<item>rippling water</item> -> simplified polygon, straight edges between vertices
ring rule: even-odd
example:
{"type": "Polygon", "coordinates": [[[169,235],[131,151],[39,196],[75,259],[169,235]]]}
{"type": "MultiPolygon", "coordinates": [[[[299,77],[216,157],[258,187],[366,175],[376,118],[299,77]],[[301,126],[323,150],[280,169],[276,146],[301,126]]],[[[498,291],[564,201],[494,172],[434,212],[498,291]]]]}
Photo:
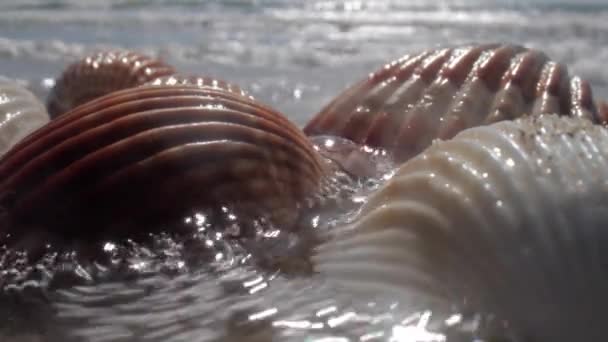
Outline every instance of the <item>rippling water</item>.
{"type": "MultiPolygon", "coordinates": [[[[327,101],[345,87],[386,62],[407,53],[440,45],[479,42],[510,42],[540,48],[591,82],[598,97],[608,98],[608,5],[597,2],[563,4],[546,0],[524,5],[524,1],[333,1],[275,0],[183,1],[39,0],[0,3],[0,74],[20,79],[42,97],[66,63],[93,49],[115,47],[136,49],[164,58],[182,70],[211,75],[240,84],[258,98],[280,109],[298,124],[303,124],[327,101]]],[[[187,243],[160,236],[150,245],[106,246],[109,261],[105,264],[74,262],[72,255],[48,255],[42,264],[32,267],[21,264],[22,257],[5,255],[0,261],[2,269],[0,304],[0,341],[285,341],[289,340],[338,341],[489,341],[493,333],[507,341],[509,333],[487,318],[451,312],[451,308],[428,310],[399,304],[391,298],[362,299],[338,291],[307,271],[305,247],[301,255],[285,257],[284,247],[264,258],[243,251],[244,247],[208,229],[187,243]]],[[[294,236],[281,236],[270,240],[282,246],[306,246],[294,236]]],[[[328,229],[336,222],[328,220],[320,225],[328,229]]],[[[335,221],[346,220],[349,216],[347,211],[335,221]]],[[[354,190],[364,192],[371,184],[354,190]]]]}

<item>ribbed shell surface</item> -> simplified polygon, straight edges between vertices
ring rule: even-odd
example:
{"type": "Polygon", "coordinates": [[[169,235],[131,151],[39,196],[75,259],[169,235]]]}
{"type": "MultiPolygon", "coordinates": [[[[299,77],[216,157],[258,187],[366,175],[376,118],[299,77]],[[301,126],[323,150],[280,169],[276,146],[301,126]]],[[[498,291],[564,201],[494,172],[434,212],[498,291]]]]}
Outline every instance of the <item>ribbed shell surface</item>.
{"type": "Polygon", "coordinates": [[[193,85],[201,87],[227,91],[242,96],[250,97],[247,92],[237,85],[217,78],[206,76],[176,74],[174,75],[160,77],[149,82],[145,85],[159,86],[176,85],[193,85]]]}
{"type": "Polygon", "coordinates": [[[94,235],[98,226],[108,230],[118,227],[126,233],[146,229],[146,224],[164,222],[199,208],[224,205],[255,210],[254,214],[272,216],[278,211],[295,212],[297,203],[317,191],[324,171],[316,153],[301,131],[279,113],[254,101],[227,92],[188,86],[135,87],[113,93],[88,103],[57,118],[13,148],[0,162],[0,202],[9,212],[9,226],[34,225],[78,235],[94,235]]]}
{"type": "Polygon", "coordinates": [[[68,66],[57,81],[48,98],[48,109],[52,117],[58,116],[84,103],[115,91],[140,85],[160,77],[173,74],[175,69],[164,62],[132,51],[103,51],[86,56],[80,60],[73,63],[68,66]]]}
{"type": "Polygon", "coordinates": [[[0,76],[0,156],[4,154],[8,149],[34,130],[40,127],[49,121],[49,116],[43,104],[38,100],[34,94],[13,80],[6,78],[0,76]]]}
{"type": "Polygon", "coordinates": [[[534,341],[599,341],[606,337],[603,311],[608,305],[607,245],[608,241],[608,130],[585,119],[560,117],[552,115],[509,121],[466,130],[451,140],[434,144],[420,155],[404,164],[387,184],[371,197],[354,223],[344,233],[319,248],[314,258],[318,269],[344,286],[379,292],[394,291],[402,294],[421,292],[468,303],[476,308],[496,315],[534,341]]]}
{"type": "Polygon", "coordinates": [[[394,153],[398,161],[407,160],[428,146],[434,138],[447,139],[466,128],[518,117],[526,114],[553,113],[587,118],[598,122],[597,112],[589,84],[576,76],[571,76],[565,66],[549,59],[543,52],[518,46],[494,44],[432,50],[406,56],[390,63],[340,94],[314,117],[303,130],[309,135],[331,134],[345,137],[359,143],[386,149],[394,153]]]}

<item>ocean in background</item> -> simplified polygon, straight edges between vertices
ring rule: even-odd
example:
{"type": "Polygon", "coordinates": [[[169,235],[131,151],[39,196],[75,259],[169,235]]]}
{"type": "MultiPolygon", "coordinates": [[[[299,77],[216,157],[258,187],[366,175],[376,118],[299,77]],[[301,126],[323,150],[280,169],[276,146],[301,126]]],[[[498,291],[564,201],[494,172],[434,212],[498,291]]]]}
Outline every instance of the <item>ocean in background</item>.
{"type": "Polygon", "coordinates": [[[0,2],[0,74],[24,80],[41,96],[45,96],[50,81],[60,73],[65,64],[91,50],[114,47],[135,49],[164,58],[184,71],[214,76],[234,82],[249,90],[258,98],[280,109],[301,125],[343,88],[389,61],[405,54],[432,47],[477,42],[511,42],[541,49],[554,59],[564,63],[592,84],[597,97],[608,98],[608,1],[551,1],[409,0],[350,1],[258,0],[195,1],[145,0],[25,0],[0,2]]]}
{"type": "MultiPolygon", "coordinates": [[[[116,48],[128,48],[161,57],[185,72],[214,76],[240,85],[259,99],[277,108],[301,125],[344,88],[386,63],[403,55],[434,47],[472,43],[507,42],[542,49],[553,59],[565,63],[572,72],[591,82],[596,98],[608,99],[608,1],[494,0],[380,0],[376,1],[236,0],[215,1],[175,0],[0,0],[0,75],[17,78],[43,99],[66,64],[93,50],[116,48]]],[[[459,328],[451,338],[410,327],[424,327],[431,314],[428,310],[408,314],[393,302],[363,302],[328,285],[320,278],[270,274],[248,266],[234,265],[230,248],[226,248],[217,264],[193,272],[167,276],[156,273],[133,282],[124,279],[93,286],[80,286],[55,292],[24,285],[14,297],[0,294],[0,342],[87,341],[129,342],[216,341],[335,341],[471,342],[514,341],[502,336],[495,340],[481,338],[475,331],[477,318],[468,321],[457,315],[449,316],[440,324],[458,321],[459,328]]],[[[145,264],[147,250],[141,250],[141,264],[145,264]]],[[[168,254],[166,263],[178,262],[168,254]]]]}

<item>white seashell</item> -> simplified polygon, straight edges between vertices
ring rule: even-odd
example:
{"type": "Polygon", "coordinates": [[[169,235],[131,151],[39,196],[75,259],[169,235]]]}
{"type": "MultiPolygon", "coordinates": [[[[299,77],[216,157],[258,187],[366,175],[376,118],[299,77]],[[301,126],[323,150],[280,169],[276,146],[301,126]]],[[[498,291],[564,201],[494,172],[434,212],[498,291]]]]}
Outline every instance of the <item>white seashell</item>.
{"type": "Polygon", "coordinates": [[[603,313],[608,304],[608,253],[605,245],[608,241],[608,129],[584,119],[543,115],[468,129],[449,141],[437,142],[418,156],[405,163],[385,186],[371,196],[354,222],[341,234],[318,248],[314,257],[315,267],[342,286],[372,292],[389,292],[407,298],[407,294],[431,294],[450,301],[465,302],[482,312],[495,314],[533,341],[599,341],[605,338],[603,313]]]}
{"type": "Polygon", "coordinates": [[[569,75],[566,67],[552,60],[540,51],[512,45],[491,44],[432,50],[403,57],[390,63],[340,94],[314,117],[303,130],[309,135],[335,135],[344,137],[358,143],[381,148],[393,153],[398,161],[405,161],[429,146],[433,138],[449,139],[461,130],[471,127],[519,117],[526,114],[554,113],[588,118],[595,121],[599,121],[590,86],[578,77],[569,75]]]}
{"type": "Polygon", "coordinates": [[[35,95],[15,81],[0,76],[0,155],[2,155],[21,139],[36,129],[42,126],[49,121],[49,116],[43,104],[37,99],[35,95]]]}

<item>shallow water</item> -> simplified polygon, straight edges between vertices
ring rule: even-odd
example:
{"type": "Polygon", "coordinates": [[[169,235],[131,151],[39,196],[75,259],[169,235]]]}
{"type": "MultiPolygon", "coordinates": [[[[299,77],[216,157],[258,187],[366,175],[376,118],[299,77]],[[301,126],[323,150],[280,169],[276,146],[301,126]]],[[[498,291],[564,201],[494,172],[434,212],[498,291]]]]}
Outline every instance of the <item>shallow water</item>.
{"type": "MultiPolygon", "coordinates": [[[[245,239],[232,238],[229,226],[212,223],[208,214],[199,212],[183,220],[196,231],[192,236],[175,238],[161,234],[144,243],[129,242],[120,244],[109,242],[84,249],[102,248],[103,256],[87,262],[84,251],[59,253],[53,250],[44,254],[41,260],[32,265],[26,255],[7,251],[0,254],[0,267],[3,276],[0,282],[0,315],[6,318],[0,329],[0,337],[7,340],[76,341],[273,341],[309,340],[320,341],[330,338],[339,341],[351,338],[367,340],[384,340],[392,334],[426,334],[424,341],[443,341],[451,326],[463,318],[447,310],[439,314],[429,308],[402,304],[391,298],[367,298],[362,300],[327,283],[323,277],[311,272],[309,253],[316,240],[352,219],[367,195],[381,183],[380,178],[355,183],[329,196],[338,206],[324,205],[329,210],[311,210],[297,234],[283,231],[276,227],[261,223],[259,233],[245,239]]],[[[469,341],[481,330],[463,326],[455,329],[457,334],[466,335],[469,341]]],[[[338,173],[334,179],[342,183],[344,176],[338,173]]],[[[385,158],[377,157],[378,163],[383,163],[385,158]]],[[[233,214],[226,211],[226,218],[233,214]]]]}
{"type": "MultiPolygon", "coordinates": [[[[410,5],[395,1],[195,1],[52,1],[34,0],[0,4],[0,74],[20,79],[43,98],[65,64],[93,49],[116,47],[129,48],[160,56],[185,72],[202,73],[231,81],[251,91],[255,97],[277,108],[301,125],[343,88],[398,56],[439,45],[478,42],[511,42],[541,49],[591,82],[597,97],[608,98],[608,5],[598,3],[559,5],[547,0],[525,5],[523,1],[420,1],[410,5]]],[[[352,341],[490,341],[494,333],[506,340],[510,333],[486,317],[458,314],[448,307],[429,310],[396,302],[393,298],[360,298],[328,285],[322,277],[309,273],[307,242],[299,235],[274,234],[271,229],[261,247],[252,248],[253,241],[243,245],[207,227],[186,243],[161,235],[150,245],[105,246],[108,258],[106,264],[75,262],[73,255],[48,255],[43,264],[33,268],[23,264],[21,256],[0,258],[2,293],[0,297],[0,341],[352,341]]],[[[339,216],[335,211],[320,218],[312,236],[350,219],[370,188],[377,186],[373,182],[353,188],[360,192],[339,216]]],[[[192,222],[204,225],[195,215],[192,222]]]]}
{"type": "MultiPolygon", "coordinates": [[[[105,242],[99,245],[79,245],[78,251],[58,252],[52,247],[34,263],[28,261],[29,255],[12,251],[0,251],[0,317],[4,318],[0,331],[1,341],[349,341],[484,341],[483,336],[508,336],[508,332],[484,316],[462,313],[457,308],[428,306],[425,302],[400,302],[395,298],[383,295],[363,297],[339,289],[312,270],[309,255],[319,241],[336,233],[353,218],[366,199],[390,174],[393,166],[382,151],[367,151],[382,172],[366,181],[349,180],[340,170],[331,178],[335,191],[328,193],[322,206],[311,208],[301,219],[298,232],[289,232],[260,219],[257,233],[241,238],[236,232],[241,226],[234,224],[217,224],[215,213],[197,212],[180,223],[192,228],[192,235],[175,237],[165,234],[152,235],[148,242],[105,242]],[[93,259],[85,257],[96,250],[104,251],[93,259]]],[[[238,214],[222,208],[223,222],[229,222],[238,214]]],[[[321,149],[324,139],[314,139],[321,149]]],[[[64,246],[56,240],[54,247],[64,246]]]]}

